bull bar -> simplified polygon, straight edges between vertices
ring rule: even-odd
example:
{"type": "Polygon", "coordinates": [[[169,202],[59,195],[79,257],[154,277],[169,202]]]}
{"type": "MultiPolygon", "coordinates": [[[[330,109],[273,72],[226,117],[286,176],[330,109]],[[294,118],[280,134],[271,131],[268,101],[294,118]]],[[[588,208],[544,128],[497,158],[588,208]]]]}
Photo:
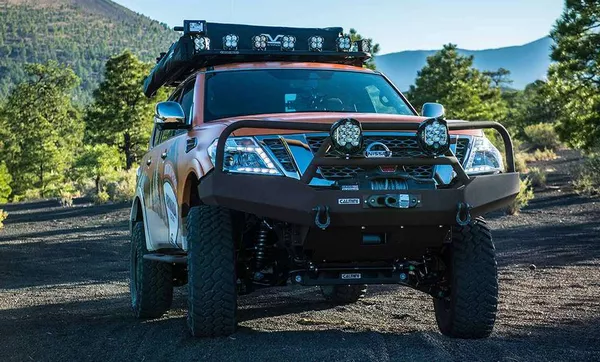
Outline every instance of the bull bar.
{"type": "MultiPolygon", "coordinates": [[[[215,166],[201,181],[198,189],[200,198],[203,203],[227,208],[298,225],[323,227],[322,219],[326,217],[326,226],[453,225],[480,216],[509,204],[519,192],[520,184],[519,174],[515,170],[513,147],[509,132],[500,123],[487,121],[448,123],[449,131],[481,129],[495,129],[501,136],[505,147],[507,173],[469,177],[458,160],[451,151],[442,156],[432,157],[348,158],[325,157],[332,140],[327,137],[314,156],[311,162],[300,179],[276,176],[226,173],[223,169],[226,139],[235,131],[243,128],[289,130],[317,132],[329,132],[331,125],[322,123],[302,123],[258,120],[241,120],[227,126],[218,139],[215,166]],[[320,166],[374,166],[379,165],[401,166],[420,165],[450,165],[456,174],[454,182],[442,188],[432,189],[405,189],[402,196],[397,191],[345,190],[311,187],[310,183],[320,166]],[[391,195],[395,193],[412,201],[411,208],[373,208],[368,204],[373,197],[391,195]],[[341,200],[357,200],[349,203],[341,200]]],[[[401,131],[416,132],[420,123],[378,123],[362,123],[363,131],[401,131]]]]}

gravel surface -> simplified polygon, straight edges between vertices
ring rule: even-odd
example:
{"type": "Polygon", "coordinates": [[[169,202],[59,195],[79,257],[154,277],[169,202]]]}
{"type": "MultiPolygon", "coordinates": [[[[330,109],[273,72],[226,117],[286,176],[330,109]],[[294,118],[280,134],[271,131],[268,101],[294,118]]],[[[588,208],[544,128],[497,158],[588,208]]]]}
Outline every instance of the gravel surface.
{"type": "Polygon", "coordinates": [[[491,215],[489,222],[494,229],[500,270],[500,305],[495,331],[488,340],[451,340],[438,334],[431,298],[406,288],[387,286],[371,287],[366,298],[353,305],[336,307],[324,301],[316,288],[287,287],[263,290],[240,298],[240,330],[230,338],[194,339],[188,336],[185,324],[185,288],[177,288],[173,309],[162,319],[142,322],[134,319],[129,309],[128,280],[129,237],[127,219],[130,205],[89,206],[83,203],[72,208],[60,208],[53,201],[3,206],[10,214],[0,240],[0,361],[152,361],[156,360],[183,361],[200,360],[255,361],[368,361],[417,361],[486,360],[495,361],[600,360],[600,199],[578,197],[569,187],[569,171],[577,161],[577,153],[563,152],[560,159],[540,165],[550,170],[549,188],[536,193],[536,199],[518,216],[491,215]]]}

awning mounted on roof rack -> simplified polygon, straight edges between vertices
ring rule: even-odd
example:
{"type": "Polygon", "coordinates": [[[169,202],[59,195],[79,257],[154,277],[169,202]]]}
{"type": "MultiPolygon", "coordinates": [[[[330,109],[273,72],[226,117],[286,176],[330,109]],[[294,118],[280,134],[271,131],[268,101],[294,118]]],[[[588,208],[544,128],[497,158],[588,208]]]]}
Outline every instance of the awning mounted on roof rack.
{"type": "Polygon", "coordinates": [[[159,87],[176,85],[184,80],[197,69],[223,64],[240,62],[275,61],[297,61],[345,64],[361,66],[370,58],[371,44],[367,40],[352,42],[348,35],[343,35],[343,28],[297,28],[257,26],[211,23],[198,20],[186,20],[183,27],[176,27],[175,30],[184,32],[181,38],[171,46],[168,52],[161,54],[156,65],[144,82],[144,93],[149,97],[155,94],[159,87]]]}

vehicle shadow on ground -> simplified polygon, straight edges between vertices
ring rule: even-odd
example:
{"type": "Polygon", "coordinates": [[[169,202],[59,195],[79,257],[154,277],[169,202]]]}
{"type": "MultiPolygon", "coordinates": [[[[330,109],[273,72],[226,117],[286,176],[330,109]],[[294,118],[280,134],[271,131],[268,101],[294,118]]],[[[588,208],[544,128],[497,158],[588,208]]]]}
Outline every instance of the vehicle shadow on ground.
{"type": "Polygon", "coordinates": [[[523,227],[494,230],[494,237],[498,254],[498,266],[504,266],[515,264],[534,264],[540,266],[561,266],[584,263],[600,257],[600,223],[593,222],[574,225],[570,224],[543,225],[532,227],[523,227]]]}
{"type": "MultiPolygon", "coordinates": [[[[597,360],[600,354],[598,322],[600,318],[562,323],[549,326],[535,325],[493,334],[491,338],[480,340],[461,340],[444,337],[431,326],[431,330],[395,333],[333,329],[303,330],[302,326],[290,331],[264,331],[243,327],[231,337],[219,338],[193,338],[188,335],[182,311],[171,312],[160,320],[141,321],[134,319],[129,309],[129,298],[123,294],[112,298],[38,306],[0,311],[0,329],[5,347],[0,350],[0,361],[46,360],[50,361],[83,360],[91,361],[154,360],[290,361],[387,360],[440,361],[469,360],[502,360],[511,361],[528,360],[597,360]],[[573,349],[573,342],[586,348],[573,349]]],[[[293,304],[287,308],[265,308],[264,312],[257,313],[252,310],[241,313],[243,318],[266,318],[294,312],[301,306],[293,304]]],[[[313,309],[320,304],[306,303],[305,309],[313,309]]]]}

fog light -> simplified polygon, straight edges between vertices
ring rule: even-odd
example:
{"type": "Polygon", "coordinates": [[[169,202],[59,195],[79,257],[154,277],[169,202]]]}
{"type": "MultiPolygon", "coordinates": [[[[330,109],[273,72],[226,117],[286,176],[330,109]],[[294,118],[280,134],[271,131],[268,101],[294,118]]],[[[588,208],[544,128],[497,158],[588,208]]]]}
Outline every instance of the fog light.
{"type": "Polygon", "coordinates": [[[308,39],[309,50],[311,51],[315,51],[319,52],[323,50],[324,38],[320,36],[313,36],[308,39]]]}
{"type": "Polygon", "coordinates": [[[353,155],[358,153],[362,150],[363,144],[363,134],[360,122],[354,119],[342,119],[333,124],[330,133],[334,150],[339,153],[345,155],[353,155]]]}
{"type": "Polygon", "coordinates": [[[446,120],[432,118],[424,121],[420,125],[417,131],[417,141],[421,149],[426,153],[433,156],[445,154],[449,149],[450,138],[446,120]]]}
{"type": "Polygon", "coordinates": [[[206,37],[195,37],[194,39],[195,51],[198,52],[208,50],[210,49],[210,38],[206,37]]]}
{"type": "Polygon", "coordinates": [[[287,35],[283,37],[281,43],[282,50],[287,51],[293,51],[295,47],[296,38],[293,36],[289,36],[287,35]]]}
{"type": "Polygon", "coordinates": [[[257,35],[252,38],[253,48],[255,50],[262,51],[266,51],[267,47],[267,39],[266,35],[257,35]]]}
{"type": "Polygon", "coordinates": [[[337,39],[337,47],[339,51],[345,52],[349,52],[352,46],[352,42],[350,37],[348,36],[342,36],[337,39]]]}
{"type": "Polygon", "coordinates": [[[230,34],[223,37],[223,49],[232,51],[233,50],[237,50],[238,46],[239,38],[240,37],[234,34],[230,34]]]}

